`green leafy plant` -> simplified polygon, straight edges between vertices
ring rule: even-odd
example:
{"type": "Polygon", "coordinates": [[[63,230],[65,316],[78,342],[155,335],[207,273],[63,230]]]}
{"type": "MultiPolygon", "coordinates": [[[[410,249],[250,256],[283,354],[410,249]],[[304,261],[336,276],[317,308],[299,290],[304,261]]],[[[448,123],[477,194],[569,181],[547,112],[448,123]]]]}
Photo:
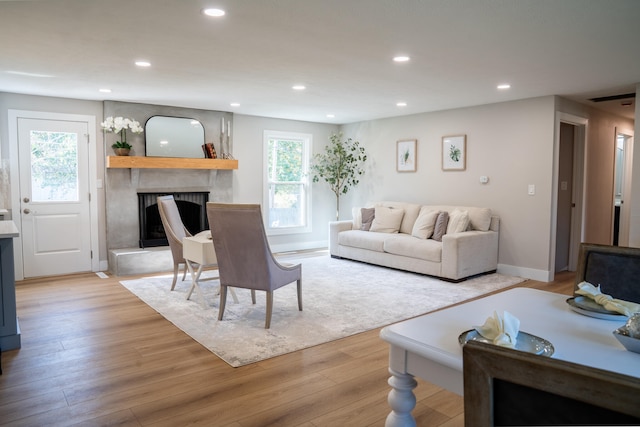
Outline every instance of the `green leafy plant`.
{"type": "Polygon", "coordinates": [[[336,195],[336,220],[339,220],[340,196],[347,193],[351,188],[357,186],[359,182],[359,178],[364,174],[363,164],[368,159],[364,148],[360,146],[360,143],[349,138],[342,142],[342,134],[333,134],[330,138],[330,143],[326,145],[324,153],[314,155],[310,169],[313,174],[312,182],[318,182],[322,179],[329,185],[331,190],[336,195]]]}
{"type": "Polygon", "coordinates": [[[114,149],[122,148],[126,149],[130,149],[133,147],[125,141],[116,141],[111,147],[114,149]]]}
{"type": "Polygon", "coordinates": [[[452,161],[457,162],[460,160],[461,152],[461,150],[454,145],[453,144],[450,146],[449,157],[450,157],[452,161]]]}

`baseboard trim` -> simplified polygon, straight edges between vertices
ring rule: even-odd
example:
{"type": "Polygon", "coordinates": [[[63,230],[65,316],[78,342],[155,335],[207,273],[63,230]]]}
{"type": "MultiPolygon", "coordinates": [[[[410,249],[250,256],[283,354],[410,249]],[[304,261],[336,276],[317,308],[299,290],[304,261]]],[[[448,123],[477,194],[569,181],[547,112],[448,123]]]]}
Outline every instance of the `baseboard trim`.
{"type": "Polygon", "coordinates": [[[512,276],[516,276],[539,281],[544,282],[549,282],[553,280],[553,273],[549,271],[528,268],[509,265],[503,264],[498,264],[497,269],[498,273],[512,276]]]}

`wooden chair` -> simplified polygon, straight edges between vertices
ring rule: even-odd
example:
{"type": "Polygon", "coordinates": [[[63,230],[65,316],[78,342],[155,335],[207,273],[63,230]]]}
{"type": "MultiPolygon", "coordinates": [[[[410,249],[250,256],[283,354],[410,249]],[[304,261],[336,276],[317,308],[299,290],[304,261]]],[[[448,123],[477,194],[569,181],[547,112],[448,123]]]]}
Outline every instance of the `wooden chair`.
{"type": "Polygon", "coordinates": [[[207,213],[218,264],[220,279],[220,305],[218,319],[222,321],[225,308],[228,287],[235,287],[251,289],[252,303],[256,303],[255,290],[267,291],[265,329],[270,328],[273,304],[273,291],[292,282],[297,282],[298,309],[302,311],[302,270],[301,265],[287,266],[281,264],[276,261],[270,249],[264,227],[260,206],[256,204],[224,204],[207,202],[207,213]]]}
{"type": "Polygon", "coordinates": [[[183,254],[183,245],[182,240],[186,237],[191,235],[184,225],[180,216],[177,205],[172,195],[157,197],[157,203],[161,220],[171,251],[173,259],[174,274],[171,289],[174,290],[176,283],[180,265],[184,265],[182,281],[186,278],[187,266],[183,254]]]}
{"type": "Polygon", "coordinates": [[[569,362],[479,342],[468,342],[463,348],[464,404],[465,427],[559,425],[640,425],[640,405],[637,400],[640,395],[640,379],[569,362]]]}
{"type": "Polygon", "coordinates": [[[600,283],[602,292],[619,299],[640,303],[640,248],[623,247],[582,243],[580,247],[578,263],[576,274],[575,290],[581,282],[586,281],[596,286],[600,283]]]}

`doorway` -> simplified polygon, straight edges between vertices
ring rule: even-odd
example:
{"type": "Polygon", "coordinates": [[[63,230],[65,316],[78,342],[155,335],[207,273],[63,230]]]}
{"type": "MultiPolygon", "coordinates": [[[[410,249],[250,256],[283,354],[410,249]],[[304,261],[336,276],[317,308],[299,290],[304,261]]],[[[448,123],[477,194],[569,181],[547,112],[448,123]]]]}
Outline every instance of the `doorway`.
{"type": "Polygon", "coordinates": [[[631,182],[632,172],[633,131],[620,129],[616,129],[615,150],[615,165],[614,194],[613,207],[614,211],[613,232],[612,244],[615,246],[629,246],[630,211],[629,204],[625,205],[625,201],[628,191],[629,183],[631,182]]]}
{"type": "Polygon", "coordinates": [[[95,135],[95,117],[10,110],[10,144],[12,151],[11,185],[12,189],[12,218],[20,232],[20,237],[16,242],[16,279],[75,273],[98,270],[96,197],[92,201],[91,193],[95,193],[95,167],[90,166],[95,163],[95,135]]]}
{"type": "MultiPolygon", "coordinates": [[[[564,271],[575,271],[577,267],[580,243],[583,237],[584,159],[587,119],[558,112],[556,120],[556,145],[554,183],[555,219],[551,253],[552,257],[550,265],[553,269],[553,273],[564,271]]],[[[553,275],[549,278],[553,280],[553,275]]]]}

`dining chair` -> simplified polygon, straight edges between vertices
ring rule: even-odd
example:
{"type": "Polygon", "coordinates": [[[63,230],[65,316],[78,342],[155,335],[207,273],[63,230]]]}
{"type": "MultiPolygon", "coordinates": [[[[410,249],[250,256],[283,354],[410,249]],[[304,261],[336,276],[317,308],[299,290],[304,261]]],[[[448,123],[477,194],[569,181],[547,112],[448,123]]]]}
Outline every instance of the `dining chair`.
{"type": "Polygon", "coordinates": [[[595,286],[601,285],[602,292],[615,298],[633,302],[640,303],[640,248],[626,247],[597,244],[581,243],[579,252],[574,291],[578,289],[578,285],[585,280],[595,286]]]}
{"type": "Polygon", "coordinates": [[[637,378],[570,362],[485,343],[471,341],[463,346],[464,418],[465,426],[482,427],[496,426],[577,425],[640,425],[640,406],[637,399],[640,394],[640,382],[637,378]]]}
{"type": "Polygon", "coordinates": [[[273,292],[277,289],[293,282],[297,282],[297,291],[298,309],[302,312],[302,268],[300,264],[289,266],[281,264],[276,260],[271,251],[265,231],[260,206],[256,204],[228,204],[207,202],[207,213],[215,251],[217,256],[220,279],[220,305],[218,319],[222,321],[225,308],[228,287],[237,287],[251,290],[252,304],[256,303],[255,290],[266,291],[266,312],[265,329],[269,329],[273,310],[273,292]]]}
{"type": "Polygon", "coordinates": [[[187,264],[183,254],[183,245],[182,240],[191,234],[186,228],[183,223],[176,203],[173,195],[157,196],[157,203],[160,216],[164,230],[168,240],[173,260],[173,278],[171,290],[174,290],[177,280],[180,265],[184,265],[183,275],[182,280],[185,280],[187,269],[187,264]]]}

